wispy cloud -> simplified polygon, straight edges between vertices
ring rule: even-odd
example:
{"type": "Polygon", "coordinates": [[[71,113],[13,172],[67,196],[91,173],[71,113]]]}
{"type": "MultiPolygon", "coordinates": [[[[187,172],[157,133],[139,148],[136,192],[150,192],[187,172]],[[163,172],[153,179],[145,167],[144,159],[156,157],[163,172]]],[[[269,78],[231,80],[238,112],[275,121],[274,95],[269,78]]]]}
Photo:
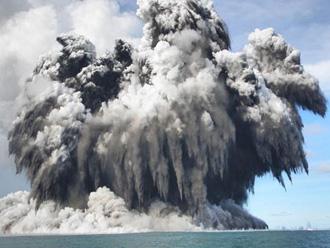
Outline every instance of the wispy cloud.
{"type": "Polygon", "coordinates": [[[21,11],[28,10],[30,7],[30,3],[29,5],[28,1],[20,0],[9,0],[11,1],[5,0],[0,0],[0,26],[16,13],[21,11]]]}
{"type": "Polygon", "coordinates": [[[319,173],[326,174],[330,174],[330,162],[322,164],[321,164],[316,168],[319,173]]]}
{"type": "Polygon", "coordinates": [[[316,122],[317,123],[312,123],[305,125],[303,130],[305,135],[323,135],[329,131],[328,127],[326,126],[316,122]]]}
{"type": "Polygon", "coordinates": [[[318,6],[316,2],[320,3],[325,1],[321,0],[317,0],[314,2],[307,0],[293,0],[289,1],[279,0],[280,1],[266,0],[243,1],[239,0],[221,0],[219,1],[215,1],[217,6],[221,13],[229,17],[234,17],[243,18],[252,22],[257,22],[261,25],[266,22],[273,21],[277,23],[286,22],[299,21],[296,19],[304,19],[309,17],[313,15],[313,12],[318,6]]]}
{"type": "Polygon", "coordinates": [[[330,174],[330,162],[329,160],[325,160],[325,161],[318,163],[317,163],[312,166],[310,166],[311,171],[315,173],[320,174],[326,175],[330,174]]]}
{"type": "Polygon", "coordinates": [[[286,211],[282,211],[278,213],[272,213],[271,216],[278,217],[283,217],[292,215],[292,213],[286,211]]]}
{"type": "Polygon", "coordinates": [[[305,69],[313,75],[319,79],[320,85],[322,89],[326,94],[330,94],[330,60],[325,60],[314,64],[310,64],[305,66],[305,69]]]}

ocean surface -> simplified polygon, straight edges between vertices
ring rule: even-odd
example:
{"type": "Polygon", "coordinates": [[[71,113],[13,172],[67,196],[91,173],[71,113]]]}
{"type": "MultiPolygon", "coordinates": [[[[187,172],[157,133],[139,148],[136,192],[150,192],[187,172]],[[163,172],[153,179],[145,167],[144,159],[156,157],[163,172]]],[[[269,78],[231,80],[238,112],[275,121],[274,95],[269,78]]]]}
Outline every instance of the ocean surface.
{"type": "Polygon", "coordinates": [[[189,248],[212,248],[219,247],[226,248],[233,247],[237,248],[241,247],[256,248],[273,248],[277,247],[284,248],[326,248],[330,247],[330,231],[249,231],[245,232],[189,233],[154,233],[132,234],[98,235],[68,235],[46,236],[0,236],[0,248],[53,248],[57,247],[66,248],[146,248],[155,247],[160,248],[172,248],[176,247],[189,248]]]}

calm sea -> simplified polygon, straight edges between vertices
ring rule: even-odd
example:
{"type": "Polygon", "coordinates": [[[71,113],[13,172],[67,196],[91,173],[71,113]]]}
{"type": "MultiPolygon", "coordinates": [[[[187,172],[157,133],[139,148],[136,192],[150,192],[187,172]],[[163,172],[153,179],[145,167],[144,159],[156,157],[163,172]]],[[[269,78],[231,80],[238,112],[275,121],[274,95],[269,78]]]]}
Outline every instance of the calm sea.
{"type": "Polygon", "coordinates": [[[230,232],[208,233],[156,233],[134,234],[98,235],[51,236],[24,236],[0,237],[0,247],[3,248],[68,248],[146,248],[154,247],[159,248],[172,248],[176,247],[189,248],[212,248],[219,247],[226,248],[233,247],[237,248],[241,247],[256,248],[305,248],[330,248],[330,231],[272,231],[254,232],[230,232]]]}

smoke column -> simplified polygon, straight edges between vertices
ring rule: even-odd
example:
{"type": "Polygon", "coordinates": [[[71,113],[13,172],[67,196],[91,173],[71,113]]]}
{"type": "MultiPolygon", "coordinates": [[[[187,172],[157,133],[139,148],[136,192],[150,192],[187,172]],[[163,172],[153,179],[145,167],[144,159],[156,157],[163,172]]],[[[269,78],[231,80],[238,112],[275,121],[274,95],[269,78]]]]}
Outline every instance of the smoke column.
{"type": "MultiPolygon", "coordinates": [[[[81,35],[64,34],[56,38],[62,49],[46,55],[42,58],[25,86],[26,103],[20,112],[9,134],[9,151],[14,155],[17,171],[26,173],[31,183],[30,203],[26,203],[26,214],[35,208],[41,211],[52,201],[55,205],[74,207],[70,211],[82,214],[88,213],[93,192],[115,195],[123,199],[121,209],[150,213],[157,201],[167,206],[161,215],[167,216],[174,212],[191,219],[190,223],[218,229],[253,228],[267,228],[265,223],[247,213],[242,207],[254,185],[255,178],[271,172],[284,186],[283,173],[290,178],[292,174],[301,171],[309,171],[303,148],[302,122],[298,112],[299,107],[323,116],[326,112],[326,102],[316,79],[305,71],[300,62],[300,53],[272,29],[257,30],[249,36],[248,43],[242,51],[237,53],[231,52],[229,35],[224,22],[218,17],[210,0],[139,0],[137,14],[144,21],[143,37],[138,47],[118,39],[112,52],[97,57],[94,45],[81,35]]],[[[0,216],[10,212],[15,196],[0,200],[0,216]]],[[[0,224],[3,232],[10,232],[15,223],[25,215],[15,214],[15,221],[0,224]]]]}

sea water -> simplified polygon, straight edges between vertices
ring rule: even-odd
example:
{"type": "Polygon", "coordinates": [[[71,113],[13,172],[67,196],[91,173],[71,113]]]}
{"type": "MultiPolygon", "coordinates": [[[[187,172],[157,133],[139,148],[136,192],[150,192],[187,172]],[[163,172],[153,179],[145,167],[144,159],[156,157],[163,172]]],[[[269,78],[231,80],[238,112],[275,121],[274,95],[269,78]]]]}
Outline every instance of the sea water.
{"type": "Polygon", "coordinates": [[[176,247],[189,248],[213,248],[217,247],[226,248],[233,247],[237,248],[241,247],[256,248],[305,248],[330,248],[330,231],[248,231],[244,232],[224,232],[184,233],[152,233],[130,234],[96,235],[67,235],[45,236],[0,236],[0,247],[5,248],[70,248],[148,248],[155,247],[160,248],[172,248],[176,247]]]}

